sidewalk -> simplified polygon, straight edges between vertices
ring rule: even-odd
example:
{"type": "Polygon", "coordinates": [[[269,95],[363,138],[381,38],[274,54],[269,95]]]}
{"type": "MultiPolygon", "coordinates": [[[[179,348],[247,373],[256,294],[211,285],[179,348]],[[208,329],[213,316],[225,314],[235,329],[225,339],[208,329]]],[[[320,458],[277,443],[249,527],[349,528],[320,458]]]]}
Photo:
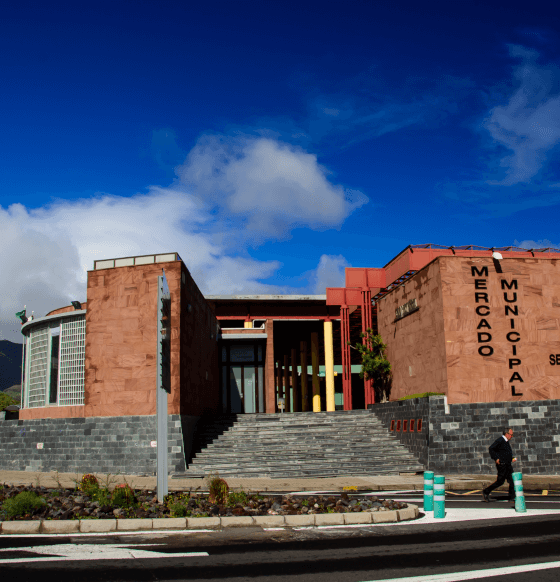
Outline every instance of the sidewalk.
{"type": "MultiPolygon", "coordinates": [[[[247,491],[295,492],[300,491],[341,491],[346,487],[355,487],[357,491],[423,490],[423,475],[396,475],[319,478],[290,478],[282,479],[260,478],[226,478],[231,489],[243,489],[247,491]]],[[[50,488],[60,486],[73,489],[82,474],[70,473],[12,471],[0,470],[0,483],[15,485],[32,485],[50,488]]],[[[478,475],[467,474],[463,475],[446,475],[446,490],[468,491],[480,490],[496,480],[496,474],[478,475]]],[[[156,476],[145,477],[130,475],[96,475],[102,483],[108,482],[110,487],[120,483],[126,482],[134,488],[152,490],[156,488],[156,476]]],[[[523,475],[523,485],[525,490],[560,490],[560,476],[537,476],[523,475]]],[[[169,478],[169,491],[196,490],[206,491],[205,479],[169,478]]],[[[507,491],[507,483],[499,489],[507,491]]]]}

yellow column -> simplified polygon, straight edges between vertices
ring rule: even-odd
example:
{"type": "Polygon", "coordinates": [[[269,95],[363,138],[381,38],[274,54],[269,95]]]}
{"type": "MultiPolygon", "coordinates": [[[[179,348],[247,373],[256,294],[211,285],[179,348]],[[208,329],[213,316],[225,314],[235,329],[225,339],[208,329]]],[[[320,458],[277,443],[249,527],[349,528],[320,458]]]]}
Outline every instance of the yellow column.
{"type": "Polygon", "coordinates": [[[251,321],[245,321],[244,324],[244,328],[252,328],[253,326],[251,321]]]}
{"type": "Polygon", "coordinates": [[[319,347],[318,332],[311,332],[311,346],[312,364],[312,368],[313,406],[313,412],[320,412],[321,410],[319,375],[319,347]]]}
{"type": "Polygon", "coordinates": [[[300,364],[302,372],[301,377],[301,410],[304,412],[308,411],[308,399],[307,356],[307,341],[300,341],[300,364]]]}
{"type": "Polygon", "coordinates": [[[333,325],[331,321],[324,321],[324,337],[325,359],[326,400],[326,411],[335,411],[335,399],[334,376],[334,364],[333,341],[333,325]]]}

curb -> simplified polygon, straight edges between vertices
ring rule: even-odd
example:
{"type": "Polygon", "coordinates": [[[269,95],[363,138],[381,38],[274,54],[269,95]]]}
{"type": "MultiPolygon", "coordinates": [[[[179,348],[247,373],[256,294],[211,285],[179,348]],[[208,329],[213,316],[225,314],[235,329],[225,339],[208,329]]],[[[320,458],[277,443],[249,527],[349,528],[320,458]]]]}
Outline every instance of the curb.
{"type": "Polygon", "coordinates": [[[136,531],[181,530],[218,529],[234,527],[302,527],[367,524],[399,522],[416,519],[419,514],[418,506],[409,503],[407,508],[398,510],[378,512],[361,512],[303,515],[251,516],[184,518],[131,519],[75,520],[58,521],[52,520],[15,521],[0,522],[1,534],[54,534],[127,532],[136,531]]]}

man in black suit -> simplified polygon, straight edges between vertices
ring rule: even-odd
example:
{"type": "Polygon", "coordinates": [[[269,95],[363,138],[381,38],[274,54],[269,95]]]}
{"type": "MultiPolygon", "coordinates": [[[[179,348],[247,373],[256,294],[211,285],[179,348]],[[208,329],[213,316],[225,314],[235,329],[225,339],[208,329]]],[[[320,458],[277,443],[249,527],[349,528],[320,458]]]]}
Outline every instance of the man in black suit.
{"type": "Polygon", "coordinates": [[[509,441],[513,436],[513,429],[510,428],[503,431],[503,435],[498,438],[489,448],[490,457],[495,461],[497,469],[497,480],[491,485],[482,491],[483,501],[490,502],[489,496],[492,491],[500,486],[507,480],[509,487],[509,493],[508,498],[510,502],[515,502],[515,493],[512,475],[513,471],[512,465],[517,459],[513,458],[512,451],[509,441]]]}

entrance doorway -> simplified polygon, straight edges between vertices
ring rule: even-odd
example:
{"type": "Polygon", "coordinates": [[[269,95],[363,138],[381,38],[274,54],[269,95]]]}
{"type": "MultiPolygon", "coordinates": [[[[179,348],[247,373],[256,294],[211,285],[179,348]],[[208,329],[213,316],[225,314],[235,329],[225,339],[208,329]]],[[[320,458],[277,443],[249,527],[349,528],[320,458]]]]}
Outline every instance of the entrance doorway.
{"type": "Polygon", "coordinates": [[[245,365],[243,366],[230,366],[230,393],[231,397],[230,412],[235,413],[247,413],[264,412],[263,375],[264,370],[263,366],[245,365]]]}
{"type": "Polygon", "coordinates": [[[264,386],[264,345],[260,343],[249,344],[245,343],[241,344],[230,342],[222,346],[222,380],[221,384],[222,398],[222,410],[227,413],[256,413],[265,411],[264,386]]]}

